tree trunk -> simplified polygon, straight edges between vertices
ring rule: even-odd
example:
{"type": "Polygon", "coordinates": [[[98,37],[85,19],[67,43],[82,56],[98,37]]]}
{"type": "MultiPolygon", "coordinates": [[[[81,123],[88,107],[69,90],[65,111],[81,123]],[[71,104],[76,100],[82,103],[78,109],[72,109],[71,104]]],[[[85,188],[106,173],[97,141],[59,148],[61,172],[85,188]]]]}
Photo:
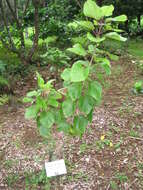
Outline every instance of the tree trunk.
{"type": "Polygon", "coordinates": [[[139,28],[140,26],[141,28],[141,15],[138,15],[137,18],[139,28]]]}
{"type": "Polygon", "coordinates": [[[129,32],[129,22],[128,19],[125,23],[125,29],[127,32],[128,34],[129,32]]]}

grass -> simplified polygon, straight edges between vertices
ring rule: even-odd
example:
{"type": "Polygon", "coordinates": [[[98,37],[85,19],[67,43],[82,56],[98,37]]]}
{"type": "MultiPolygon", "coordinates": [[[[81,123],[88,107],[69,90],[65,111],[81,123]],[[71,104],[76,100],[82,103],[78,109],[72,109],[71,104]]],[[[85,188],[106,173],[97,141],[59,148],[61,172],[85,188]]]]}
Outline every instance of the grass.
{"type": "Polygon", "coordinates": [[[138,58],[143,59],[143,40],[139,39],[131,39],[128,43],[128,52],[132,55],[137,57],[138,58]]]}
{"type": "Polygon", "coordinates": [[[40,185],[44,188],[42,189],[50,190],[50,182],[46,175],[45,170],[41,170],[40,172],[36,174],[32,172],[30,173],[31,172],[26,172],[24,173],[24,177],[22,181],[21,180],[20,176],[16,173],[8,174],[8,175],[5,180],[8,186],[13,188],[14,189],[15,189],[15,185],[20,182],[21,186],[25,186],[24,190],[31,190],[29,189],[35,190],[39,188],[39,184],[40,185]]]}

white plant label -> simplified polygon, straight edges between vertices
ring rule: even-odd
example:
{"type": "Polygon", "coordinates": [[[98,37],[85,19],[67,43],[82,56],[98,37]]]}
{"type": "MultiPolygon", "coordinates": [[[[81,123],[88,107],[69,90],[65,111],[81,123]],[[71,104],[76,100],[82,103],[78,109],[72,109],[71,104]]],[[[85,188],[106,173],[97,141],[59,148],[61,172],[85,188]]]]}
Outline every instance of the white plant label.
{"type": "Polygon", "coordinates": [[[67,174],[67,172],[65,162],[63,159],[59,160],[50,162],[45,162],[45,165],[47,177],[51,177],[60,175],[67,174]]]}

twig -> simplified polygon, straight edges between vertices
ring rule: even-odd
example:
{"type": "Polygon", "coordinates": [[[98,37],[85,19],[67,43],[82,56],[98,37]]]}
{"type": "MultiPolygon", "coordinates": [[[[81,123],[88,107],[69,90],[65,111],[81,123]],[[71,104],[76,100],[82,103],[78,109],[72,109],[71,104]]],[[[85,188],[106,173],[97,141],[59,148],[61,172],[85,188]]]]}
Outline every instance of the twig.
{"type": "Polygon", "coordinates": [[[141,138],[129,136],[129,138],[141,141],[143,141],[143,139],[141,138]]]}

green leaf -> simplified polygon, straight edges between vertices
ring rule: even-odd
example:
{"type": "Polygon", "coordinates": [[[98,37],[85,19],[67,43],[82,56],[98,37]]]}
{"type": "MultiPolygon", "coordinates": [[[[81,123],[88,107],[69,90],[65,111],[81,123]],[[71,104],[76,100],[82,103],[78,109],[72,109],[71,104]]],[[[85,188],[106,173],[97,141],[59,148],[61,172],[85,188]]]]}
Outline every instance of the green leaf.
{"type": "Polygon", "coordinates": [[[101,9],[95,2],[96,1],[91,0],[87,0],[84,5],[83,11],[85,16],[96,19],[96,20],[100,20],[102,18],[102,14],[101,9]]]}
{"type": "Polygon", "coordinates": [[[72,29],[77,29],[78,25],[77,22],[71,22],[73,23],[69,23],[68,26],[69,27],[74,28],[72,29]]]}
{"type": "Polygon", "coordinates": [[[44,80],[38,72],[36,72],[38,85],[41,89],[42,88],[44,87],[44,80]]]}
{"type": "Polygon", "coordinates": [[[111,73],[111,65],[109,60],[105,58],[99,58],[99,61],[101,65],[101,67],[105,70],[106,74],[110,75],[111,73]]]}
{"type": "Polygon", "coordinates": [[[55,118],[55,123],[58,124],[62,122],[64,118],[63,111],[61,109],[59,110],[56,109],[56,111],[55,109],[53,113],[55,118]]]}
{"type": "Polygon", "coordinates": [[[109,53],[108,54],[109,58],[114,61],[118,61],[119,60],[119,56],[109,53]]]}
{"type": "Polygon", "coordinates": [[[104,62],[102,63],[101,64],[102,68],[104,69],[107,75],[110,75],[111,73],[111,67],[107,64],[104,62]]]}
{"type": "Polygon", "coordinates": [[[38,109],[46,110],[47,108],[47,103],[46,99],[41,96],[39,96],[38,98],[37,96],[36,103],[38,105],[36,105],[38,109]]]}
{"type": "Polygon", "coordinates": [[[68,123],[64,121],[58,124],[58,131],[62,131],[67,134],[68,132],[69,134],[69,130],[71,127],[69,123],[68,125],[68,123]]]}
{"type": "Polygon", "coordinates": [[[95,26],[98,26],[98,23],[95,19],[93,22],[95,26]]]}
{"type": "Polygon", "coordinates": [[[86,54],[87,54],[85,49],[83,48],[81,44],[76,44],[72,47],[74,48],[68,48],[67,50],[78,55],[82,56],[86,56],[86,54]]]}
{"type": "Polygon", "coordinates": [[[62,72],[61,77],[62,79],[66,81],[70,81],[70,75],[71,69],[67,68],[69,69],[66,69],[62,72]]]}
{"type": "Polygon", "coordinates": [[[25,97],[23,99],[24,104],[25,103],[33,102],[35,100],[33,98],[25,97]]]}
{"type": "Polygon", "coordinates": [[[103,18],[105,15],[107,17],[112,15],[114,10],[114,6],[112,5],[108,6],[105,6],[101,7],[102,14],[103,18]]]}
{"type": "Polygon", "coordinates": [[[115,32],[112,32],[108,33],[105,35],[107,38],[119,41],[122,41],[124,42],[128,39],[123,37],[122,36],[115,32]]]}
{"type": "Polygon", "coordinates": [[[39,120],[39,122],[43,128],[48,128],[46,129],[51,128],[55,121],[54,114],[51,112],[41,112],[39,120]]]}
{"type": "Polygon", "coordinates": [[[93,117],[93,108],[87,116],[88,121],[91,123],[92,123],[93,117]]]}
{"type": "Polygon", "coordinates": [[[74,119],[74,128],[77,135],[81,136],[85,133],[87,125],[88,125],[88,120],[83,116],[76,116],[74,119]]]}
{"type": "Polygon", "coordinates": [[[123,22],[127,21],[127,16],[125,15],[121,15],[113,18],[108,18],[107,17],[106,22],[114,21],[112,22],[123,22]]]}
{"type": "Polygon", "coordinates": [[[94,26],[92,22],[88,21],[77,21],[77,24],[82,27],[89,30],[94,30],[94,26]]]}
{"type": "Polygon", "coordinates": [[[87,33],[87,38],[92,42],[99,43],[105,40],[105,37],[99,38],[101,37],[94,37],[91,33],[87,33]]]}
{"type": "Polygon", "coordinates": [[[50,134],[50,129],[43,126],[39,126],[38,128],[39,128],[40,135],[43,137],[48,137],[50,134]]]}
{"type": "Polygon", "coordinates": [[[38,111],[36,105],[33,105],[31,106],[26,109],[25,116],[26,119],[31,119],[36,118],[38,111]]]}
{"type": "Polygon", "coordinates": [[[88,51],[90,54],[94,54],[95,52],[95,46],[91,44],[88,46],[88,51]]]}
{"type": "Polygon", "coordinates": [[[70,97],[73,101],[77,100],[81,95],[82,89],[82,84],[80,83],[74,83],[68,86],[68,93],[70,97]]]}
{"type": "Polygon", "coordinates": [[[33,90],[35,91],[28,92],[26,96],[29,97],[37,96],[37,91],[33,90]]]}
{"type": "Polygon", "coordinates": [[[94,105],[94,101],[91,96],[85,95],[86,96],[81,96],[79,100],[78,104],[80,111],[85,113],[88,114],[89,114],[92,109],[93,109],[94,105]]]}
{"type": "Polygon", "coordinates": [[[74,63],[71,69],[71,82],[78,82],[85,81],[87,78],[89,74],[89,67],[86,67],[82,65],[86,62],[82,61],[78,61],[74,63]]]}
{"type": "Polygon", "coordinates": [[[66,118],[72,116],[74,113],[75,109],[75,105],[74,105],[72,100],[70,98],[66,100],[62,103],[62,109],[64,114],[66,118]]]}
{"type": "Polygon", "coordinates": [[[95,100],[100,101],[101,100],[102,92],[102,88],[100,84],[101,83],[99,83],[96,81],[92,82],[90,82],[88,88],[88,95],[89,95],[95,99],[95,100]]]}
{"type": "Polygon", "coordinates": [[[143,81],[139,81],[134,84],[134,88],[138,91],[142,90],[143,86],[143,81]]]}
{"type": "Polygon", "coordinates": [[[53,97],[48,98],[48,102],[47,100],[48,105],[55,107],[58,107],[59,105],[58,101],[53,97]]]}

